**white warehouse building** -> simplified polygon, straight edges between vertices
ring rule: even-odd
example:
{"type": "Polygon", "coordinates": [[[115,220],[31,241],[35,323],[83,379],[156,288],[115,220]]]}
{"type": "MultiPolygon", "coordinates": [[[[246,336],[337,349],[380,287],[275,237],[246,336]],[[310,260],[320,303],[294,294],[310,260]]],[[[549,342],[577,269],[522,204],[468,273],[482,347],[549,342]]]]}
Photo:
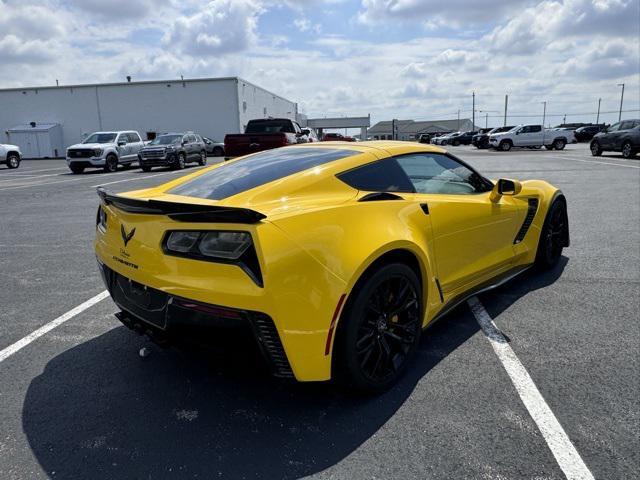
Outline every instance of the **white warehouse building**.
{"type": "Polygon", "coordinates": [[[68,146],[82,141],[89,134],[95,131],[118,130],[138,130],[144,139],[151,139],[164,132],[192,131],[220,142],[227,133],[241,133],[250,119],[272,117],[297,119],[297,104],[237,77],[223,78],[191,79],[163,81],[149,81],[78,85],[0,89],[0,143],[12,143],[20,146],[25,156],[39,157],[64,156],[68,146]],[[52,138],[45,137],[50,131],[52,138]]]}

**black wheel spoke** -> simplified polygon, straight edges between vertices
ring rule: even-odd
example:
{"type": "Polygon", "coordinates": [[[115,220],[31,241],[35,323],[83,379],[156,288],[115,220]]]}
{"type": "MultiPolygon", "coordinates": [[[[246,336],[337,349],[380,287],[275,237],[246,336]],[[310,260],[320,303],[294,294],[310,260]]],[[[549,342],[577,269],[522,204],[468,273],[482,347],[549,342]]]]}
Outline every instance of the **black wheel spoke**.
{"type": "Polygon", "coordinates": [[[397,275],[383,281],[372,291],[365,306],[361,322],[355,342],[355,350],[360,367],[364,375],[374,381],[383,381],[393,375],[401,368],[419,333],[421,310],[416,289],[406,276],[397,275]]]}

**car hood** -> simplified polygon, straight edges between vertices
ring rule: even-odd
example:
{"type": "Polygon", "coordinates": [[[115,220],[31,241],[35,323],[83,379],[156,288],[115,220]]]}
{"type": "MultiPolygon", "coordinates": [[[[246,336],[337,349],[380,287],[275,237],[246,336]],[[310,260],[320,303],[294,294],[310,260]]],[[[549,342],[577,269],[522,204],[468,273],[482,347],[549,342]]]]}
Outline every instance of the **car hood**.
{"type": "Polygon", "coordinates": [[[19,146],[11,144],[0,144],[0,148],[1,147],[9,149],[14,149],[19,150],[19,146]]]}
{"type": "Polygon", "coordinates": [[[115,144],[111,143],[81,143],[79,144],[75,144],[68,147],[66,148],[71,149],[94,149],[98,148],[102,149],[115,146],[115,144]]]}
{"type": "Polygon", "coordinates": [[[179,148],[180,144],[172,143],[174,144],[170,144],[146,145],[142,148],[145,149],[163,149],[169,147],[179,148]]]}

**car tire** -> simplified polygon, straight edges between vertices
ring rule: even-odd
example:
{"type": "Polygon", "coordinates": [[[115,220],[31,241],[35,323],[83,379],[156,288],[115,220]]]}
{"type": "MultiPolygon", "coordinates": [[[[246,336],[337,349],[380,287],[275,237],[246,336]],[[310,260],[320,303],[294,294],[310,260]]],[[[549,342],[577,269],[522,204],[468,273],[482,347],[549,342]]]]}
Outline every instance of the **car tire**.
{"type": "Polygon", "coordinates": [[[562,139],[555,139],[552,145],[554,149],[559,151],[564,149],[566,145],[566,142],[562,139]]]}
{"type": "Polygon", "coordinates": [[[224,151],[221,147],[217,146],[213,148],[213,156],[217,157],[224,156],[224,151]]]}
{"type": "Polygon", "coordinates": [[[632,145],[629,141],[627,141],[623,144],[621,152],[623,157],[627,159],[628,159],[632,158],[635,154],[632,145]]]}
{"type": "Polygon", "coordinates": [[[598,141],[596,140],[597,141],[592,141],[590,145],[590,149],[592,156],[601,156],[603,151],[598,141]]]}
{"type": "Polygon", "coordinates": [[[185,168],[186,161],[185,154],[183,153],[179,153],[175,158],[174,162],[172,164],[172,169],[177,170],[181,170],[185,168]]]}
{"type": "Polygon", "coordinates": [[[145,172],[150,172],[152,169],[152,167],[147,165],[145,166],[141,166],[142,171],[145,172]]]}
{"type": "Polygon", "coordinates": [[[554,146],[552,145],[545,145],[545,149],[549,150],[553,150],[554,148],[554,146]]]}
{"type": "Polygon", "coordinates": [[[555,200],[549,209],[547,213],[539,239],[535,262],[535,266],[542,270],[547,270],[552,268],[557,264],[560,259],[564,246],[568,244],[568,219],[565,201],[559,200],[555,200]]]}
{"type": "Polygon", "coordinates": [[[205,150],[202,150],[200,153],[200,157],[198,163],[199,165],[203,166],[207,164],[207,154],[205,150]]]}
{"type": "Polygon", "coordinates": [[[86,167],[74,165],[70,165],[69,167],[72,173],[75,174],[81,174],[84,172],[85,168],[86,167]]]}
{"type": "Polygon", "coordinates": [[[7,156],[6,160],[6,164],[9,169],[16,169],[19,167],[20,163],[20,156],[14,153],[12,153],[7,156]]]}
{"type": "Polygon", "coordinates": [[[499,147],[500,150],[505,152],[510,151],[512,147],[512,143],[511,142],[507,140],[504,140],[500,142],[499,147]]]}
{"type": "Polygon", "coordinates": [[[334,370],[335,378],[350,389],[368,393],[381,393],[394,384],[402,374],[417,347],[422,329],[422,299],[420,283],[414,271],[407,264],[391,263],[383,266],[361,280],[354,289],[341,317],[334,347],[334,370]],[[379,309],[380,316],[373,313],[379,309]]]}
{"type": "Polygon", "coordinates": [[[460,145],[460,141],[456,140],[455,139],[452,143],[452,146],[456,146],[456,147],[460,145]]]}
{"type": "Polygon", "coordinates": [[[108,173],[113,173],[117,171],[118,163],[118,159],[115,155],[111,154],[106,157],[104,171],[108,173]]]}

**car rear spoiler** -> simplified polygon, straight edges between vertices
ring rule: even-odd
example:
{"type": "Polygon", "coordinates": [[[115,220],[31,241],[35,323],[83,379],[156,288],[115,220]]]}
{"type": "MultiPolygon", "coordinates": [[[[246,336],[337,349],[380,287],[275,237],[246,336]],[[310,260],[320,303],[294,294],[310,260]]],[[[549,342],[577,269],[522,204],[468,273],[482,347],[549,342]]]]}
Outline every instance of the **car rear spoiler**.
{"type": "Polygon", "coordinates": [[[202,222],[223,223],[239,223],[250,224],[257,223],[266,218],[265,214],[249,209],[241,208],[190,204],[162,201],[150,199],[146,200],[123,197],[110,193],[99,186],[97,193],[105,205],[111,205],[128,213],[145,214],[166,215],[170,218],[177,221],[198,223],[202,222]]]}

